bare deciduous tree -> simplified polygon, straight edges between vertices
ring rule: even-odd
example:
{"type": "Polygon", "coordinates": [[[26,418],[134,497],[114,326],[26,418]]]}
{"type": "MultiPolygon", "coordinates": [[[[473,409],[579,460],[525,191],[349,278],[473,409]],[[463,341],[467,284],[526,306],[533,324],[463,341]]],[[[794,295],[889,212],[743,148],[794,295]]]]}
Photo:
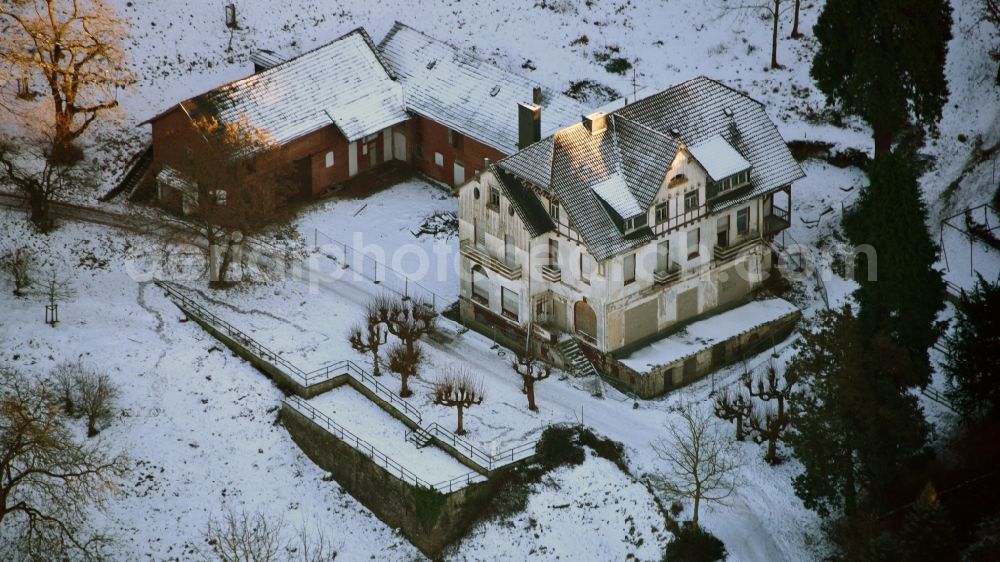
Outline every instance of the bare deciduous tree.
{"type": "Polygon", "coordinates": [[[80,412],[87,418],[88,437],[95,437],[100,431],[100,427],[112,418],[114,408],[120,392],[106,373],[97,373],[85,369],[80,372],[77,384],[78,390],[80,412]]]}
{"type": "MultiPolygon", "coordinates": [[[[31,97],[31,86],[38,86],[44,90],[48,102],[46,135],[51,141],[51,158],[63,162],[77,159],[80,151],[73,149],[73,144],[99,116],[118,107],[117,91],[135,82],[123,44],[127,37],[126,22],[117,16],[112,7],[102,0],[18,0],[0,4],[0,59],[18,86],[17,95],[22,98],[31,97]]],[[[0,106],[11,112],[17,110],[8,95],[8,101],[0,101],[0,106]]]]}
{"type": "Polygon", "coordinates": [[[78,414],[76,409],[79,386],[78,388],[78,381],[83,368],[79,361],[60,363],[52,371],[50,375],[52,387],[64,413],[69,416],[74,417],[78,414]]]}
{"type": "Polygon", "coordinates": [[[738,467],[735,448],[732,442],[721,434],[713,423],[713,418],[696,405],[691,404],[679,409],[680,423],[666,425],[669,438],[650,443],[656,454],[666,464],[664,473],[651,476],[651,480],[662,490],[671,495],[692,500],[693,506],[691,524],[697,527],[700,504],[704,502],[721,502],[734,492],[736,486],[735,473],[738,467]]]}
{"type": "Polygon", "coordinates": [[[19,537],[18,547],[30,559],[96,559],[108,541],[107,537],[89,531],[88,518],[90,509],[102,507],[108,496],[116,492],[119,481],[128,469],[125,457],[110,455],[101,442],[79,443],[73,437],[59,408],[53,408],[54,398],[41,381],[31,381],[18,372],[0,369],[0,526],[12,531],[5,535],[19,537]]]}
{"type": "Polygon", "coordinates": [[[522,381],[522,392],[527,395],[528,405],[528,409],[532,411],[539,411],[535,401],[534,386],[536,382],[546,379],[551,375],[551,365],[537,363],[534,358],[526,354],[520,355],[512,361],[512,368],[520,377],[522,381]]]}
{"type": "Polygon", "coordinates": [[[772,27],[771,55],[770,68],[775,69],[782,68],[777,59],[778,35],[779,37],[780,20],[782,12],[781,0],[737,0],[735,5],[730,5],[723,0],[724,4],[723,9],[729,12],[733,12],[746,15],[757,14],[761,14],[765,16],[771,21],[772,27]]]}
{"type": "Polygon", "coordinates": [[[735,439],[742,442],[746,435],[744,424],[751,413],[751,403],[742,386],[734,385],[718,391],[714,404],[714,411],[716,416],[726,421],[735,423],[736,428],[735,439]]]}
{"type": "Polygon", "coordinates": [[[30,249],[22,246],[16,246],[5,251],[0,257],[0,265],[10,274],[14,284],[13,295],[20,297],[25,295],[32,282],[31,273],[33,261],[33,254],[30,249]]]}
{"type": "Polygon", "coordinates": [[[385,325],[388,332],[399,339],[399,346],[393,345],[389,351],[389,369],[401,375],[401,384],[400,396],[406,397],[412,395],[407,385],[409,376],[415,376],[422,356],[417,344],[420,339],[434,330],[437,314],[429,303],[417,298],[406,299],[387,295],[383,295],[373,300],[369,308],[379,322],[385,325]]]}
{"type": "Polygon", "coordinates": [[[409,348],[401,342],[393,342],[389,347],[387,353],[387,361],[389,370],[399,375],[401,383],[399,395],[402,397],[408,397],[413,394],[408,385],[409,378],[416,375],[420,365],[424,358],[423,352],[421,348],[416,346],[409,348]]]}
{"type": "MultiPolygon", "coordinates": [[[[1000,0],[984,0],[984,11],[985,19],[990,22],[1000,31],[1000,0]]],[[[992,52],[994,59],[1000,61],[1000,49],[995,48],[992,52]]],[[[1000,85],[1000,66],[999,65],[995,78],[996,85],[1000,85]]]]}
{"type": "Polygon", "coordinates": [[[443,375],[434,383],[433,400],[435,404],[457,408],[457,428],[455,433],[459,435],[466,434],[463,425],[463,413],[465,409],[483,403],[484,395],[481,382],[474,379],[472,375],[467,369],[454,365],[445,368],[443,375]]]}
{"type": "Polygon", "coordinates": [[[754,406],[748,420],[754,432],[754,441],[758,443],[768,442],[768,446],[765,460],[771,464],[777,464],[780,460],[777,455],[777,445],[789,423],[789,418],[786,408],[786,403],[791,397],[798,378],[788,373],[780,374],[774,362],[770,360],[763,376],[754,379],[750,373],[744,374],[744,384],[752,398],[756,398],[763,402],[762,406],[754,406]],[[770,407],[772,401],[776,404],[770,407]]]}
{"type": "Polygon", "coordinates": [[[373,376],[381,376],[380,367],[379,352],[380,348],[385,342],[383,330],[384,326],[379,319],[379,313],[376,305],[373,301],[367,307],[364,324],[354,326],[349,332],[348,337],[352,348],[360,353],[371,353],[373,362],[373,376]]]}
{"type": "Polygon", "coordinates": [[[176,202],[183,214],[165,219],[166,227],[161,233],[167,243],[194,243],[206,253],[210,286],[225,286],[229,284],[229,271],[232,264],[239,263],[246,247],[270,228],[288,218],[291,212],[285,202],[299,192],[294,173],[280,155],[280,149],[265,132],[255,127],[246,118],[232,124],[213,117],[199,117],[192,121],[193,134],[171,145],[165,158],[177,173],[177,182],[182,184],[167,192],[177,194],[176,202]]]}
{"type": "Polygon", "coordinates": [[[36,139],[25,138],[21,139],[0,139],[0,184],[9,184],[25,195],[30,207],[30,221],[42,232],[48,232],[55,226],[50,211],[51,203],[73,191],[87,188],[96,185],[96,176],[94,168],[89,162],[67,163],[55,162],[51,157],[51,149],[46,142],[36,139]]]}
{"type": "Polygon", "coordinates": [[[259,511],[249,513],[245,511],[237,512],[229,510],[221,521],[210,520],[203,537],[208,547],[206,552],[202,552],[202,558],[207,561],[218,562],[333,562],[338,555],[337,550],[318,526],[311,536],[303,527],[294,537],[286,538],[286,524],[282,518],[269,518],[259,511]]]}
{"type": "Polygon", "coordinates": [[[800,14],[801,0],[795,0],[794,3],[793,28],[789,38],[796,39],[800,38],[804,35],[799,31],[800,14]]]}

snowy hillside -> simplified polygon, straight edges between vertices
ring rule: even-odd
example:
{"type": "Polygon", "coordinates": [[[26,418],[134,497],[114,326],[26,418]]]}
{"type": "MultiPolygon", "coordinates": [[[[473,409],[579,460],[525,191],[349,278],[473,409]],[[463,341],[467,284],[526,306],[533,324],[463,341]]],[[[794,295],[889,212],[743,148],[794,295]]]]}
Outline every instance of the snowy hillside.
{"type": "MultiPolygon", "coordinates": [[[[150,281],[152,241],[103,226],[66,223],[46,238],[25,234],[23,213],[1,209],[0,239],[29,238],[48,268],[71,280],[76,295],[61,307],[62,322],[56,329],[45,325],[41,300],[13,298],[9,279],[0,280],[0,362],[39,376],[77,357],[110,373],[122,390],[121,413],[101,437],[131,458],[132,474],[100,520],[120,544],[120,560],[191,560],[208,520],[230,508],[260,510],[298,526],[326,528],[345,560],[411,560],[423,557],[399,532],[387,526],[316,467],[274,422],[282,394],[267,378],[231,353],[181,313],[150,281]]],[[[230,32],[224,24],[223,0],[111,1],[132,24],[131,55],[140,74],[139,84],[120,98],[125,122],[97,133],[125,138],[135,150],[149,138],[145,121],[177,102],[253,72],[249,52],[264,47],[289,57],[323,44],[361,25],[378,41],[397,19],[556,89],[596,92],[588,100],[594,107],[608,101],[610,89],[630,98],[637,89],[648,93],[702,74],[729,84],[764,103],[786,140],[820,141],[871,152],[871,131],[853,119],[841,128],[820,120],[825,102],[807,74],[814,46],[810,31],[823,2],[802,2],[803,40],[789,40],[790,17],[783,23],[778,58],[785,68],[769,71],[770,26],[758,14],[726,11],[734,0],[507,0],[403,1],[235,0],[240,29],[230,32]],[[609,73],[606,62],[619,56],[633,63],[635,72],[609,73]],[[580,86],[585,79],[602,87],[580,86]]],[[[538,385],[539,414],[528,414],[518,381],[489,339],[447,323],[448,339],[427,346],[431,363],[442,364],[460,357],[483,373],[490,394],[486,403],[466,414],[470,437],[486,448],[535,439],[549,423],[580,422],[625,445],[631,471],[639,476],[657,470],[662,464],[649,446],[678,415],[670,409],[690,401],[708,406],[709,392],[738,379],[738,367],[725,370],[661,399],[637,402],[605,385],[603,398],[592,396],[596,382],[554,376],[538,385]]],[[[523,515],[479,525],[461,545],[455,560],[549,560],[656,559],[667,537],[651,530],[658,516],[647,491],[599,458],[577,468],[561,469],[536,489],[523,515]]],[[[980,21],[978,0],[953,0],[955,27],[947,68],[951,94],[937,135],[924,148],[932,164],[921,180],[931,212],[931,234],[938,237],[940,219],[988,200],[996,187],[995,160],[977,161],[974,147],[1000,143],[1000,91],[992,82],[997,67],[986,51],[995,44],[994,30],[980,21]]],[[[369,360],[351,349],[344,334],[379,287],[362,278],[320,283],[305,274],[225,292],[208,291],[200,279],[182,280],[206,306],[291,359],[313,366],[335,359],[369,360]]],[[[789,480],[799,470],[794,460],[774,468],[763,462],[760,446],[740,442],[740,487],[725,506],[703,506],[702,524],[725,542],[732,562],[810,560],[823,554],[818,518],[795,497],[789,480]]],[[[453,237],[413,236],[428,215],[457,209],[457,201],[428,183],[412,180],[362,201],[338,200],[319,203],[295,219],[301,239],[312,242],[322,233],[351,244],[415,245],[437,256],[437,246],[453,257],[459,242],[453,237]]],[[[793,186],[793,238],[804,246],[816,246],[838,229],[842,204],[849,204],[866,181],[863,172],[811,159],[802,164],[808,177],[793,186]]],[[[455,413],[431,404],[428,381],[417,379],[413,400],[433,419],[450,426],[455,413]]],[[[456,272],[446,264],[443,274],[425,283],[432,292],[452,300],[458,293],[456,272]]],[[[830,274],[822,287],[832,305],[847,299],[854,283],[830,274]]],[[[809,315],[823,306],[820,290],[803,282],[794,300],[809,315]]],[[[967,239],[943,239],[949,256],[968,256],[967,239]]],[[[325,255],[311,252],[302,272],[333,267],[325,255]]],[[[978,251],[976,266],[1000,271],[998,254],[978,251]]],[[[948,278],[963,286],[971,280],[960,260],[948,278]]],[[[122,171],[112,157],[104,188],[109,188],[122,171]]],[[[779,364],[791,355],[786,341],[775,350],[779,364]]]]}

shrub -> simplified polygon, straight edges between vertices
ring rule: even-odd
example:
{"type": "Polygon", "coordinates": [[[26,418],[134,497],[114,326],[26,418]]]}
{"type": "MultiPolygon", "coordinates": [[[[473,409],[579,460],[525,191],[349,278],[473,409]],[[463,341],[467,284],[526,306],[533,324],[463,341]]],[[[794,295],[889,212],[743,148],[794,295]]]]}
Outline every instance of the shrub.
{"type": "Polygon", "coordinates": [[[727,553],[724,545],[721,540],[702,528],[689,524],[683,526],[673,540],[667,545],[663,559],[664,562],[714,562],[725,560],[727,553]]]}
{"type": "Polygon", "coordinates": [[[582,447],[578,441],[578,429],[572,426],[554,425],[545,430],[537,445],[538,457],[541,464],[547,468],[553,468],[564,465],[581,465],[585,459],[585,455],[582,447]]]}

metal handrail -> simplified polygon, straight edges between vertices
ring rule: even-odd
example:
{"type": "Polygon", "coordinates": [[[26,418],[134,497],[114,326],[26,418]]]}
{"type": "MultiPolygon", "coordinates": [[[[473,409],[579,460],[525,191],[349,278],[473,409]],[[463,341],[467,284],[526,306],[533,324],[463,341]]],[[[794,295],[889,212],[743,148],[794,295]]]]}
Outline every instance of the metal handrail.
{"type": "Polygon", "coordinates": [[[438,483],[431,483],[421,478],[398,462],[392,459],[369,443],[345,428],[304,400],[296,396],[292,396],[285,399],[285,403],[301,414],[305,415],[326,431],[343,442],[371,459],[376,464],[387,470],[391,474],[406,482],[416,486],[441,491],[454,491],[457,484],[463,483],[467,485],[484,479],[479,473],[472,471],[438,483]]]}
{"type": "MultiPolygon", "coordinates": [[[[319,250],[320,246],[318,240],[320,236],[331,243],[341,247],[344,253],[344,266],[350,265],[346,257],[349,250],[355,257],[359,257],[363,260],[370,260],[375,266],[374,274],[370,280],[375,283],[380,284],[386,279],[384,274],[382,280],[378,279],[378,270],[380,269],[384,272],[391,272],[405,283],[403,292],[388,285],[383,285],[383,287],[404,297],[412,297],[410,286],[414,287],[425,293],[430,299],[432,308],[438,311],[449,305],[449,301],[408,276],[394,269],[388,265],[376,259],[370,255],[360,251],[346,243],[340,241],[321,231],[314,229],[314,249],[319,250]]],[[[363,265],[357,272],[366,278],[363,265]]]]}
{"type": "MultiPolygon", "coordinates": [[[[423,427],[422,415],[418,409],[401,398],[380,382],[371,374],[350,360],[338,360],[308,372],[303,370],[264,346],[173,287],[170,281],[153,280],[155,284],[165,290],[170,296],[179,300],[185,305],[180,307],[188,313],[197,315],[218,328],[225,329],[229,336],[237,338],[238,342],[260,358],[271,362],[277,366],[285,369],[303,381],[303,386],[320,383],[344,374],[365,385],[386,402],[387,406],[400,415],[408,419],[424,431],[462,451],[468,451],[470,459],[487,471],[532,456],[522,454],[528,451],[534,451],[537,441],[528,442],[495,454],[489,454],[436,423],[423,427]]],[[[297,400],[302,401],[301,397],[293,396],[297,400]]]]}

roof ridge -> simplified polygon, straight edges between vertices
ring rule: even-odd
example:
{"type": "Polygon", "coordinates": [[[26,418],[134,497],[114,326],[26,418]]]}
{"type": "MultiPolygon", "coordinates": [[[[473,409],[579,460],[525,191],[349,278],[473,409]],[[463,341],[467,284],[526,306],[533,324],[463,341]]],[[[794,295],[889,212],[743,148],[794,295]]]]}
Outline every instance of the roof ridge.
{"type": "Polygon", "coordinates": [[[415,32],[420,35],[436,43],[446,46],[457,54],[465,56],[475,61],[480,62],[493,67],[508,75],[518,78],[569,100],[581,107],[585,107],[576,100],[557,90],[538,81],[506,68],[481,56],[477,53],[473,53],[471,49],[463,49],[445,40],[439,39],[419,29],[397,20],[391,30],[379,45],[380,50],[387,43],[391,36],[394,36],[400,29],[405,28],[415,32]]]}
{"type": "Polygon", "coordinates": [[[393,73],[391,73],[378,52],[363,26],[358,26],[326,43],[299,54],[265,70],[219,85],[173,104],[161,112],[143,122],[147,123],[155,120],[165,115],[181,104],[187,103],[224,88],[236,86],[252,79],[257,79],[261,76],[270,74],[278,69],[285,68],[289,64],[344,40],[353,35],[359,33],[373,51],[376,58],[387,72],[391,79],[395,80],[393,73]]]}

